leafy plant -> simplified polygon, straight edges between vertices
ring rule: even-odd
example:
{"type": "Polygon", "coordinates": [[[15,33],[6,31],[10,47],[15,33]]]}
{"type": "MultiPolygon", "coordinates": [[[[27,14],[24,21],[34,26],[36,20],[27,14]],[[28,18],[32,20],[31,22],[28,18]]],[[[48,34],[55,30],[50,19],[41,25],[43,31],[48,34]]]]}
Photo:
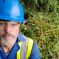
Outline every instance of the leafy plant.
{"type": "Polygon", "coordinates": [[[41,59],[59,59],[59,1],[57,0],[35,0],[29,1],[31,0],[24,0],[26,1],[22,0],[19,0],[19,1],[22,5],[24,9],[25,16],[23,17],[27,20],[27,24],[25,25],[24,26],[21,22],[20,32],[24,35],[33,39],[35,43],[36,42],[37,43],[41,57],[41,59]]]}

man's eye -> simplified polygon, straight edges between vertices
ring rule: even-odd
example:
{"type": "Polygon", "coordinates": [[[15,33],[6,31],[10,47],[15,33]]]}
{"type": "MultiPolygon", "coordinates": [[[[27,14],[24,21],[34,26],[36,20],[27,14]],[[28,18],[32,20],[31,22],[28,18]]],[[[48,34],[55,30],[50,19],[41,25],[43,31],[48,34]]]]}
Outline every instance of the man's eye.
{"type": "Polygon", "coordinates": [[[4,25],[4,23],[0,23],[0,25],[4,25]]]}
{"type": "Polygon", "coordinates": [[[17,24],[12,24],[13,26],[17,24]]]}

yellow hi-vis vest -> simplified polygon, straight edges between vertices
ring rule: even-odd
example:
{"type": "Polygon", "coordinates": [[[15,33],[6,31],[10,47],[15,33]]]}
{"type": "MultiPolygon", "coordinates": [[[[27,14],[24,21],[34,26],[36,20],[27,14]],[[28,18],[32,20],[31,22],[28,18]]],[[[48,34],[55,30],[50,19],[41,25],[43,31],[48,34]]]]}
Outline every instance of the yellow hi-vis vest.
{"type": "Polygon", "coordinates": [[[16,55],[16,59],[28,59],[30,56],[32,51],[33,45],[34,44],[33,40],[24,36],[23,37],[27,40],[25,41],[21,42],[23,41],[19,42],[18,43],[20,47],[20,48],[17,53],[16,55]]]}

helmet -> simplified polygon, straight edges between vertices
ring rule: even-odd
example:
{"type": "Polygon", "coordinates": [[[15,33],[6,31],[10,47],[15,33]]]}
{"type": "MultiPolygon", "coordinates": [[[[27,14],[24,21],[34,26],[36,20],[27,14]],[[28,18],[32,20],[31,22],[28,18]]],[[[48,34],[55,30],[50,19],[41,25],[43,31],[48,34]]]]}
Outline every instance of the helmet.
{"type": "Polygon", "coordinates": [[[3,20],[7,20],[19,22],[24,22],[24,12],[22,7],[18,0],[0,0],[0,21],[2,19],[3,20]]]}

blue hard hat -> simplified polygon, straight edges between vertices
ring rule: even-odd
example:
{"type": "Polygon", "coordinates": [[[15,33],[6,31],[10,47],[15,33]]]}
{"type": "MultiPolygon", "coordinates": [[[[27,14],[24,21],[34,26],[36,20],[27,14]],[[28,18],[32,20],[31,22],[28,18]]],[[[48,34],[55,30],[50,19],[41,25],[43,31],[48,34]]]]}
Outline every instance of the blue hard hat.
{"type": "Polygon", "coordinates": [[[0,19],[5,20],[7,20],[19,22],[24,22],[24,13],[23,8],[19,2],[18,0],[0,0],[0,19]]]}

